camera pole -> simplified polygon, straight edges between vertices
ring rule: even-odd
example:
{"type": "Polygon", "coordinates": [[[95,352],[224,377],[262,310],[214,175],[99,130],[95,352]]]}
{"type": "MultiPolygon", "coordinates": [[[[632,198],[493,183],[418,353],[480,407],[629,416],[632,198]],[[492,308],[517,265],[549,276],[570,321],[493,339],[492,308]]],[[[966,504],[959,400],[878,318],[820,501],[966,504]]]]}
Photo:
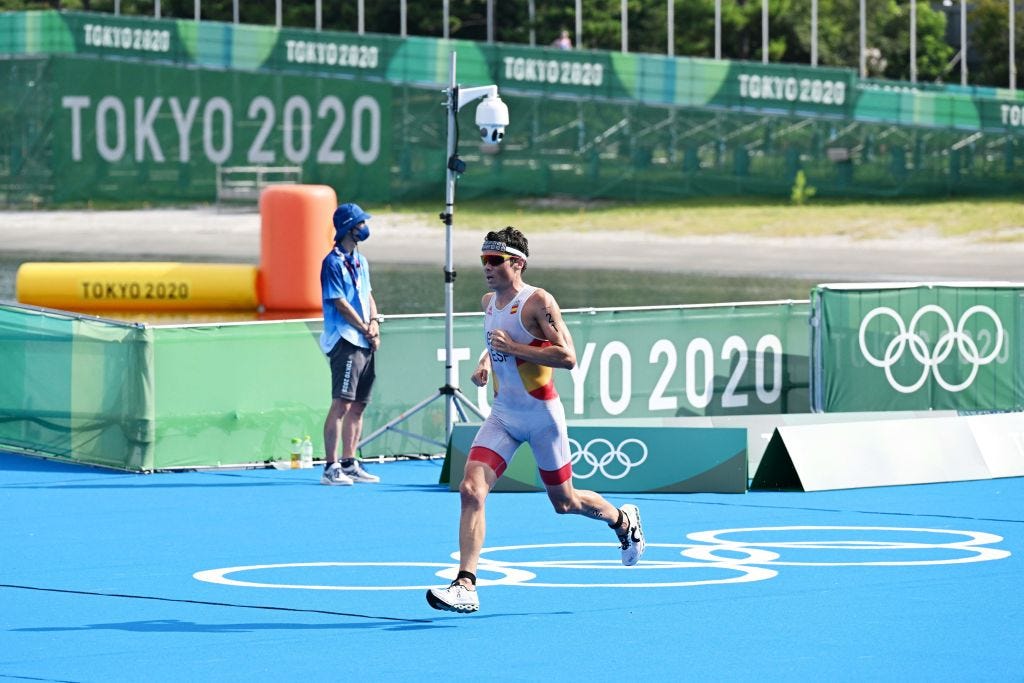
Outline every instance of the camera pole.
{"type": "Polygon", "coordinates": [[[460,108],[459,89],[456,80],[456,52],[452,51],[450,55],[449,74],[449,86],[445,105],[447,110],[447,151],[445,201],[445,211],[439,215],[445,226],[445,263],[444,272],[445,306],[445,384],[434,393],[402,413],[360,441],[357,447],[360,448],[388,431],[394,431],[446,450],[451,438],[456,415],[460,421],[467,421],[465,406],[482,420],[487,416],[459,389],[454,372],[453,354],[454,336],[453,324],[454,288],[456,273],[453,268],[453,222],[455,187],[457,175],[465,170],[465,164],[457,157],[457,126],[456,117],[460,108]],[[438,399],[445,401],[445,439],[443,443],[424,435],[416,434],[396,427],[438,399]]]}

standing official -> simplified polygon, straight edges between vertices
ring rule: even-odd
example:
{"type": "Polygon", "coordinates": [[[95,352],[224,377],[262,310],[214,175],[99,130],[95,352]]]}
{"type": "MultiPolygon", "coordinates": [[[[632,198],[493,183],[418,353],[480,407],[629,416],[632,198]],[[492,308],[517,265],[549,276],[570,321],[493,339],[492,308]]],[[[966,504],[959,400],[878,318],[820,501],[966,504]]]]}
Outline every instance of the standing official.
{"type": "Polygon", "coordinates": [[[375,378],[374,355],[380,344],[380,319],[371,290],[368,260],[357,250],[357,244],[369,238],[370,230],[367,222],[371,217],[355,203],[339,205],[334,214],[335,244],[323,261],[320,275],[323,305],[324,327],[320,340],[321,349],[329,358],[332,382],[332,400],[324,425],[325,466],[320,483],[327,485],[351,485],[356,482],[377,483],[380,478],[366,471],[355,457],[362,430],[362,416],[370,397],[375,378]],[[336,457],[340,438],[342,451],[340,463],[336,457]]]}

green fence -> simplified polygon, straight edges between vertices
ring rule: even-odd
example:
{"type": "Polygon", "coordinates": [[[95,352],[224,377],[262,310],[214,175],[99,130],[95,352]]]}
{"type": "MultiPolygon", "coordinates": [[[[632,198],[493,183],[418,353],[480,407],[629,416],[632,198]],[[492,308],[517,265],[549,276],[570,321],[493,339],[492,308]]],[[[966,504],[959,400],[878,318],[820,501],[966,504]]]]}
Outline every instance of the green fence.
{"type": "MultiPolygon", "coordinates": [[[[1019,325],[1024,315],[1024,285],[971,285],[819,286],[811,303],[801,302],[565,311],[565,321],[576,343],[577,368],[557,374],[556,383],[568,419],[608,425],[639,418],[669,426],[688,416],[742,419],[756,426],[765,416],[808,412],[948,410],[997,411],[1024,410],[1024,349],[1019,325]]],[[[82,462],[134,470],[246,464],[284,457],[292,437],[310,434],[322,455],[321,429],[329,400],[329,370],[318,344],[321,320],[170,326],[132,325],[12,304],[0,306],[0,444],[82,462]]],[[[436,397],[445,377],[444,315],[390,317],[385,324],[373,399],[364,415],[364,434],[370,434],[429,397],[436,397]]],[[[438,452],[445,436],[444,402],[437,399],[364,446],[364,456],[438,452]]],[[[482,314],[456,314],[452,362],[456,380],[482,412],[489,410],[489,387],[471,388],[468,379],[483,349],[482,314]]]]}
{"type": "Polygon", "coordinates": [[[3,369],[0,384],[0,444],[69,459],[73,461],[134,470],[153,469],[155,421],[153,394],[152,330],[133,325],[90,319],[67,313],[0,304],[0,365],[3,369]]]}
{"type": "Polygon", "coordinates": [[[140,17],[126,17],[95,13],[42,11],[0,14],[0,54],[23,55],[61,53],[233,70],[299,74],[431,86],[447,83],[447,54],[452,48],[460,52],[460,74],[464,83],[495,83],[504,88],[526,90],[536,94],[622,100],[647,104],[714,107],[773,113],[810,113],[891,123],[1011,132],[1022,124],[1000,105],[1021,108],[1024,94],[998,88],[899,83],[857,78],[853,69],[758,63],[587,50],[564,51],[507,44],[491,44],[375,34],[363,34],[140,17]]]}
{"type": "MultiPolygon", "coordinates": [[[[246,464],[286,456],[291,437],[310,434],[322,455],[322,427],[330,392],[329,368],[318,344],[321,320],[151,327],[112,322],[16,305],[0,307],[0,365],[6,372],[0,387],[0,444],[84,462],[134,470],[246,464]]],[[[569,419],[764,414],[807,411],[807,302],[678,308],[567,311],[564,316],[578,346],[579,368],[559,375],[557,385],[569,419]]],[[[385,324],[373,399],[363,416],[366,435],[434,394],[444,382],[444,315],[392,317],[385,324]]],[[[439,399],[365,446],[364,455],[438,452],[445,439],[444,404],[439,399]]],[[[482,314],[456,315],[453,360],[456,378],[465,386],[483,346],[482,314]]],[[[467,394],[481,409],[488,410],[488,388],[473,388],[467,394]]]]}
{"type": "MultiPolygon", "coordinates": [[[[50,172],[46,199],[58,202],[78,200],[143,201],[205,200],[214,198],[218,165],[302,166],[304,182],[345,188],[347,196],[380,198],[387,195],[390,159],[391,87],[379,84],[212,70],[197,71],[135,62],[106,63],[95,59],[57,57],[13,63],[23,89],[11,88],[6,92],[23,104],[16,116],[39,127],[47,142],[26,134],[11,142],[12,155],[22,165],[30,164],[36,178],[50,172]],[[31,158],[43,151],[46,162],[31,158]]],[[[18,179],[12,168],[11,182],[18,179]]]]}
{"type": "MultiPolygon", "coordinates": [[[[622,426],[604,424],[592,425],[570,422],[567,427],[570,464],[574,484],[580,488],[607,493],[642,492],[673,493],[746,493],[748,480],[747,451],[747,429],[736,427],[688,427],[645,424],[622,426]]],[[[495,484],[493,491],[545,491],[530,444],[523,444],[502,476],[495,484]]],[[[454,491],[458,490],[477,427],[469,424],[455,426],[440,481],[454,491]]]]}
{"type": "MultiPolygon", "coordinates": [[[[459,82],[466,85],[498,84],[513,118],[503,147],[482,151],[474,135],[464,134],[460,150],[470,169],[459,182],[465,197],[499,193],[519,196],[552,194],[644,200],[716,195],[788,196],[799,170],[822,198],[1014,193],[1024,184],[1024,93],[993,88],[887,87],[857,78],[852,70],[503,45],[198,22],[115,17],[88,13],[25,12],[0,14],[0,202],[9,204],[108,201],[213,201],[216,165],[301,165],[304,181],[330,184],[342,195],[378,202],[431,198],[444,183],[446,120],[440,91],[447,83],[448,52],[457,50],[459,82]]],[[[472,131],[472,112],[462,112],[463,130],[472,131]]]]}
{"type": "Polygon", "coordinates": [[[812,293],[812,393],[814,410],[833,411],[950,409],[954,410],[1024,410],[1024,350],[1021,323],[1024,318],[1024,285],[980,283],[976,285],[909,284],[895,285],[821,285],[812,293]]]}

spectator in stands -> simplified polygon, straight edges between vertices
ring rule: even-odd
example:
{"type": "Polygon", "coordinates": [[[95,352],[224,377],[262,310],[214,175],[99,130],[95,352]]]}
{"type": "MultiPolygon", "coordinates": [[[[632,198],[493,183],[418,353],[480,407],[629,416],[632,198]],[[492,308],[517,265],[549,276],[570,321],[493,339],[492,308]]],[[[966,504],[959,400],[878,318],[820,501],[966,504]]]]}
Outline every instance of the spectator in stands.
{"type": "Polygon", "coordinates": [[[557,38],[552,42],[552,46],[558,48],[558,49],[569,50],[573,48],[572,41],[567,30],[562,30],[558,38],[557,38]]]}

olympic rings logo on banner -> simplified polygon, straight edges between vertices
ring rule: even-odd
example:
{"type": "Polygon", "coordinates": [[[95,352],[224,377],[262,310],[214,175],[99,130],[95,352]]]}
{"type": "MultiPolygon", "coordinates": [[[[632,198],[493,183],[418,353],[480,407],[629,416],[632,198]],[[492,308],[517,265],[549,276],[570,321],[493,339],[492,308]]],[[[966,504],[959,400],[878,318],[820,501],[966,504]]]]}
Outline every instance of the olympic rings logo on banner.
{"type": "MultiPolygon", "coordinates": [[[[896,567],[958,565],[1007,559],[1013,553],[994,546],[1004,538],[992,533],[962,530],[898,527],[850,526],[777,526],[697,531],[687,534],[688,543],[648,543],[645,557],[634,569],[623,567],[617,559],[608,559],[608,553],[617,544],[588,542],[532,544],[482,548],[478,570],[478,586],[513,586],[539,588],[674,588],[757,582],[775,578],[783,568],[822,570],[832,567],[896,567]],[[596,572],[591,580],[578,572],[596,572]]],[[[357,561],[292,563],[242,566],[196,571],[192,577],[203,582],[246,588],[358,591],[422,590],[438,585],[431,575],[447,582],[457,577],[459,553],[450,553],[454,563],[357,561]],[[326,583],[294,582],[296,577],[309,575],[311,579],[326,571],[329,577],[348,572],[353,583],[326,583]],[[269,580],[268,572],[282,571],[293,580],[269,580]],[[388,567],[388,572],[364,572],[363,568],[388,567]],[[232,576],[254,571],[253,581],[232,576]],[[392,582],[373,584],[382,577],[390,578],[392,582]],[[412,582],[402,582],[402,569],[412,582]]]]}
{"type": "Polygon", "coordinates": [[[884,370],[890,386],[898,392],[907,394],[915,392],[925,384],[930,373],[941,387],[950,392],[962,391],[972,384],[980,368],[994,361],[1002,348],[1005,334],[1000,318],[990,307],[976,304],[964,312],[955,327],[950,315],[942,308],[932,303],[920,308],[913,316],[908,327],[898,312],[888,307],[878,307],[869,312],[862,320],[859,330],[859,346],[862,354],[869,363],[884,370]],[[898,331],[888,344],[882,358],[875,357],[867,348],[865,337],[869,325],[877,316],[887,316],[895,321],[898,331]],[[976,342],[965,330],[968,320],[976,314],[986,316],[992,320],[997,335],[991,351],[982,357],[976,342]],[[947,381],[940,372],[939,365],[947,359],[954,350],[954,345],[960,356],[971,368],[968,378],[957,384],[947,381]],[[913,358],[922,365],[921,375],[911,385],[903,384],[893,376],[892,369],[901,359],[908,347],[913,358]],[[930,313],[938,315],[945,324],[946,329],[930,349],[926,339],[917,332],[921,318],[930,313]]]}
{"type": "Polygon", "coordinates": [[[648,449],[645,443],[635,438],[624,439],[616,448],[605,438],[596,438],[589,441],[584,447],[576,440],[569,437],[570,453],[570,462],[574,477],[578,479],[588,479],[599,471],[606,478],[612,480],[622,479],[635,467],[639,466],[647,459],[648,449]],[[586,468],[576,469],[581,462],[586,468]],[[615,467],[607,467],[615,462],[615,467]]]}

